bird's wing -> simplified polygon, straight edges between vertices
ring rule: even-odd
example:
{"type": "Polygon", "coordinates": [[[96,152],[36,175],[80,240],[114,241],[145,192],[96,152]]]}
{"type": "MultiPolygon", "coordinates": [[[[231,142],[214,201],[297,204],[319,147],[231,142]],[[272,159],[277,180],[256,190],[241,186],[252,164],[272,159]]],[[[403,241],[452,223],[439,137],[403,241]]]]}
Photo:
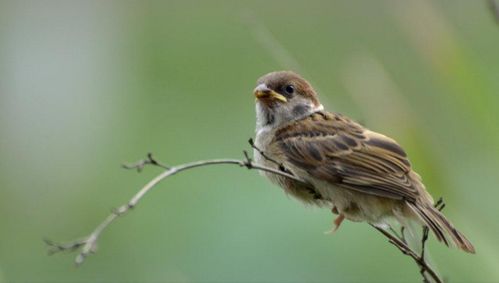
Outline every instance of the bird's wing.
{"type": "Polygon", "coordinates": [[[383,135],[367,130],[358,124],[341,115],[324,112],[317,112],[303,119],[292,122],[278,130],[272,144],[279,153],[284,155],[287,161],[293,165],[308,172],[310,176],[330,183],[336,186],[368,194],[396,199],[416,200],[419,194],[417,187],[409,176],[411,166],[403,149],[393,140],[383,135]]]}

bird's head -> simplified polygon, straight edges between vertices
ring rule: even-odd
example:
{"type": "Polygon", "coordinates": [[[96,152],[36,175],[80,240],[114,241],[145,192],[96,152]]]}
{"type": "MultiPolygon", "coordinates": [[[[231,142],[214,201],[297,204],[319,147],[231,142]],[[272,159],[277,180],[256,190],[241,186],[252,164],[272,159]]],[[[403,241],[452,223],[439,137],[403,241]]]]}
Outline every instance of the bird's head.
{"type": "Polygon", "coordinates": [[[308,82],[297,74],[290,71],[280,71],[268,73],[257,80],[257,85],[254,90],[254,94],[256,98],[257,128],[261,128],[266,126],[275,127],[283,123],[298,119],[308,115],[312,113],[324,109],[319,101],[316,92],[308,82]]]}

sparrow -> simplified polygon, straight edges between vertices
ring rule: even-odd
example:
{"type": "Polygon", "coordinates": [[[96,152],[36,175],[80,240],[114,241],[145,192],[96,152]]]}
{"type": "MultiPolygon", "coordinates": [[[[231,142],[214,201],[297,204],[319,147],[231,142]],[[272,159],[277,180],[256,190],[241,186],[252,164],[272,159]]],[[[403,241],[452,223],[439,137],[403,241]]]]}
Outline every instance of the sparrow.
{"type": "Polygon", "coordinates": [[[457,247],[465,252],[474,253],[475,249],[469,240],[435,207],[433,198],[427,191],[420,176],[413,170],[406,153],[396,141],[382,134],[370,130],[341,114],[326,112],[311,84],[294,72],[288,71],[270,72],[258,79],[254,94],[256,98],[256,130],[254,160],[264,166],[287,171],[305,181],[305,184],[286,177],[266,172],[262,172],[269,180],[283,188],[285,192],[305,203],[327,208],[338,215],[334,222],[336,230],[345,219],[356,222],[366,222],[379,227],[386,227],[393,219],[403,227],[411,228],[411,222],[430,229],[441,243],[457,247]]]}

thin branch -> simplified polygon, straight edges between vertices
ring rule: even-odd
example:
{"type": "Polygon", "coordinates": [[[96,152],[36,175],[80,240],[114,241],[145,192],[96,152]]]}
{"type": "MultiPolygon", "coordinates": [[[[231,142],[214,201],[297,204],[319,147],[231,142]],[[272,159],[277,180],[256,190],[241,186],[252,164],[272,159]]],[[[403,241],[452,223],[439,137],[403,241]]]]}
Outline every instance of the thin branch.
{"type": "Polygon", "coordinates": [[[44,242],[51,248],[48,250],[48,254],[51,255],[58,252],[67,251],[74,251],[76,250],[85,244],[85,239],[76,240],[72,242],[62,244],[56,243],[52,241],[49,239],[44,239],[44,242]]]}
{"type": "Polygon", "coordinates": [[[49,247],[49,254],[65,251],[74,251],[81,249],[75,260],[75,264],[78,266],[82,264],[87,256],[96,251],[98,239],[104,230],[120,216],[125,214],[137,205],[144,195],[166,178],[186,170],[198,167],[221,164],[238,165],[238,166],[268,172],[285,177],[304,184],[309,186],[309,184],[297,177],[288,173],[276,169],[254,164],[247,152],[244,152],[246,158],[244,160],[230,159],[219,159],[199,161],[183,164],[169,168],[154,160],[151,154],[145,159],[138,162],[134,165],[129,165],[124,168],[142,170],[147,164],[159,166],[168,169],[157,176],[143,187],[125,204],[116,209],[99,225],[95,229],[90,235],[78,240],[60,244],[46,239],[45,242],[49,247]]]}
{"type": "Polygon", "coordinates": [[[404,232],[403,228],[404,228],[402,225],[400,234],[393,228],[390,226],[389,225],[389,229],[392,234],[401,240],[405,243],[406,243],[405,236],[403,233],[404,232]]]}
{"type": "Polygon", "coordinates": [[[138,162],[131,164],[123,164],[122,167],[126,169],[136,169],[139,173],[143,170],[146,165],[154,165],[160,167],[164,169],[169,169],[171,168],[167,166],[158,161],[153,157],[152,153],[148,153],[145,159],[139,160],[138,162]]]}
{"type": "MultiPolygon", "coordinates": [[[[428,278],[428,274],[436,282],[445,282],[438,275],[437,273],[426,261],[425,255],[426,243],[429,237],[429,228],[426,226],[423,227],[423,233],[421,241],[422,248],[419,257],[416,252],[409,247],[406,241],[404,232],[405,228],[404,226],[401,227],[401,231],[399,235],[392,227],[388,227],[391,233],[381,228],[371,225],[386,236],[389,240],[389,242],[399,249],[402,253],[409,256],[413,258],[415,262],[419,265],[421,274],[423,278],[423,282],[433,282],[428,278]]],[[[439,198],[433,206],[441,212],[445,205],[443,198],[439,198]]]]}
{"type": "MultiPolygon", "coordinates": [[[[424,226],[423,229],[423,235],[421,240],[422,248],[420,256],[420,259],[424,262],[426,262],[425,256],[425,252],[426,242],[428,240],[429,232],[429,228],[426,226],[424,226]]],[[[424,282],[431,282],[427,279],[426,274],[427,270],[422,266],[420,264],[420,272],[423,278],[424,278],[424,282]]]]}
{"type": "Polygon", "coordinates": [[[291,174],[291,172],[287,169],[285,168],[283,164],[279,162],[274,159],[270,158],[267,154],[256,146],[252,138],[251,137],[248,141],[248,142],[252,148],[256,150],[263,158],[272,163],[276,164],[281,171],[291,174]]]}
{"type": "Polygon", "coordinates": [[[370,225],[380,232],[386,237],[388,238],[389,242],[400,250],[404,254],[411,257],[421,268],[424,282],[428,282],[427,277],[426,279],[425,273],[428,273],[431,277],[436,283],[443,283],[443,281],[437,274],[429,264],[406,244],[401,240],[389,232],[384,229],[371,224],[370,225]]]}
{"type": "MultiPolygon", "coordinates": [[[[131,165],[124,166],[124,168],[141,170],[147,165],[153,165],[167,169],[157,176],[140,189],[127,203],[113,210],[111,214],[86,237],[65,243],[57,243],[46,239],[45,242],[49,247],[49,254],[66,251],[72,251],[81,250],[74,261],[77,266],[82,264],[88,255],[95,253],[100,235],[119,217],[125,214],[137,205],[146,194],[163,180],[168,177],[189,169],[206,166],[222,164],[237,165],[237,166],[271,173],[285,177],[308,186],[312,185],[294,175],[281,164],[275,161],[274,162],[280,169],[276,169],[255,164],[247,152],[243,151],[245,159],[241,160],[235,159],[218,159],[197,161],[179,165],[172,167],[168,167],[153,158],[152,154],[148,153],[147,158],[131,165]]],[[[400,236],[393,230],[393,234],[381,228],[371,225],[389,239],[389,242],[399,249],[403,253],[411,257],[420,267],[420,271],[425,282],[428,282],[427,274],[437,283],[443,282],[429,264],[425,261],[424,254],[425,243],[428,238],[428,228],[426,228],[422,241],[423,249],[421,255],[419,255],[409,247],[405,240],[404,232],[402,229],[400,236]]],[[[270,161],[267,155],[255,146],[252,140],[249,140],[252,147],[259,152],[265,158],[270,161]]],[[[441,199],[436,202],[435,207],[440,210],[445,206],[441,199]]]]}

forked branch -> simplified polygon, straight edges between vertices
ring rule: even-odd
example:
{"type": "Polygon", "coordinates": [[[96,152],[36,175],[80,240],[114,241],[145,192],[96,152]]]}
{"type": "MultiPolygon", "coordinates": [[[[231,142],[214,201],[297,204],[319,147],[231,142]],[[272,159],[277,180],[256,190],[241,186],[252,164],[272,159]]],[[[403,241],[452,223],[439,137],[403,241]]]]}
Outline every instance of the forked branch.
{"type": "MultiPolygon", "coordinates": [[[[276,162],[278,169],[276,169],[255,164],[246,151],[243,151],[245,158],[240,160],[236,159],[218,159],[197,161],[169,167],[158,161],[149,153],[146,158],[136,163],[122,166],[127,169],[135,169],[139,171],[143,170],[146,165],[151,165],[167,169],[150,181],[144,186],[126,203],[116,209],[113,209],[111,214],[87,236],[76,240],[65,243],[57,243],[45,238],[45,242],[49,247],[49,254],[66,251],[79,251],[74,263],[78,266],[82,264],[88,255],[96,252],[98,239],[103,232],[118,218],[128,212],[138,204],[144,196],[148,192],[166,178],[180,172],[199,167],[224,164],[233,165],[280,175],[308,186],[311,185],[294,175],[281,164],[276,162]]],[[[402,230],[400,235],[394,231],[390,232],[379,227],[373,226],[404,254],[411,257],[419,266],[424,282],[430,282],[429,277],[434,282],[441,283],[443,282],[431,266],[425,261],[424,250],[425,245],[428,235],[428,230],[425,228],[422,241],[423,249],[420,255],[409,247],[404,238],[404,231],[402,230]]],[[[255,146],[251,139],[249,142],[254,149],[261,153],[264,158],[268,158],[262,151],[255,146]]],[[[441,210],[444,205],[440,199],[436,206],[441,210]]]]}
{"type": "Polygon", "coordinates": [[[65,243],[57,243],[47,239],[44,240],[49,247],[49,254],[52,254],[63,251],[75,251],[81,249],[75,260],[77,266],[82,264],[87,256],[96,251],[97,247],[97,241],[104,230],[119,217],[123,215],[136,206],[143,197],[147,193],[154,187],[167,177],[174,175],[180,172],[198,167],[223,164],[235,165],[249,169],[264,171],[283,176],[305,184],[306,182],[295,176],[284,171],[259,165],[254,163],[246,151],[244,151],[245,159],[241,160],[235,159],[218,159],[198,161],[179,165],[172,167],[168,167],[153,158],[152,154],[148,153],[147,158],[131,165],[122,166],[127,169],[136,169],[140,172],[146,165],[152,165],[167,169],[153,179],[143,187],[125,204],[113,210],[111,214],[87,236],[77,240],[65,243]]]}
{"type": "MultiPolygon", "coordinates": [[[[410,248],[405,238],[404,231],[404,227],[401,228],[401,232],[399,235],[394,229],[390,228],[391,232],[379,227],[372,225],[370,225],[383,234],[387,238],[391,244],[398,248],[403,254],[408,256],[412,258],[420,268],[420,272],[423,278],[424,283],[431,282],[442,283],[444,282],[442,278],[440,278],[436,271],[432,268],[426,260],[425,254],[426,242],[428,240],[429,232],[429,228],[425,226],[423,228],[423,233],[421,241],[422,247],[420,255],[417,252],[410,248]]],[[[445,207],[445,202],[444,204],[442,197],[435,203],[435,207],[440,211],[445,207]]]]}

